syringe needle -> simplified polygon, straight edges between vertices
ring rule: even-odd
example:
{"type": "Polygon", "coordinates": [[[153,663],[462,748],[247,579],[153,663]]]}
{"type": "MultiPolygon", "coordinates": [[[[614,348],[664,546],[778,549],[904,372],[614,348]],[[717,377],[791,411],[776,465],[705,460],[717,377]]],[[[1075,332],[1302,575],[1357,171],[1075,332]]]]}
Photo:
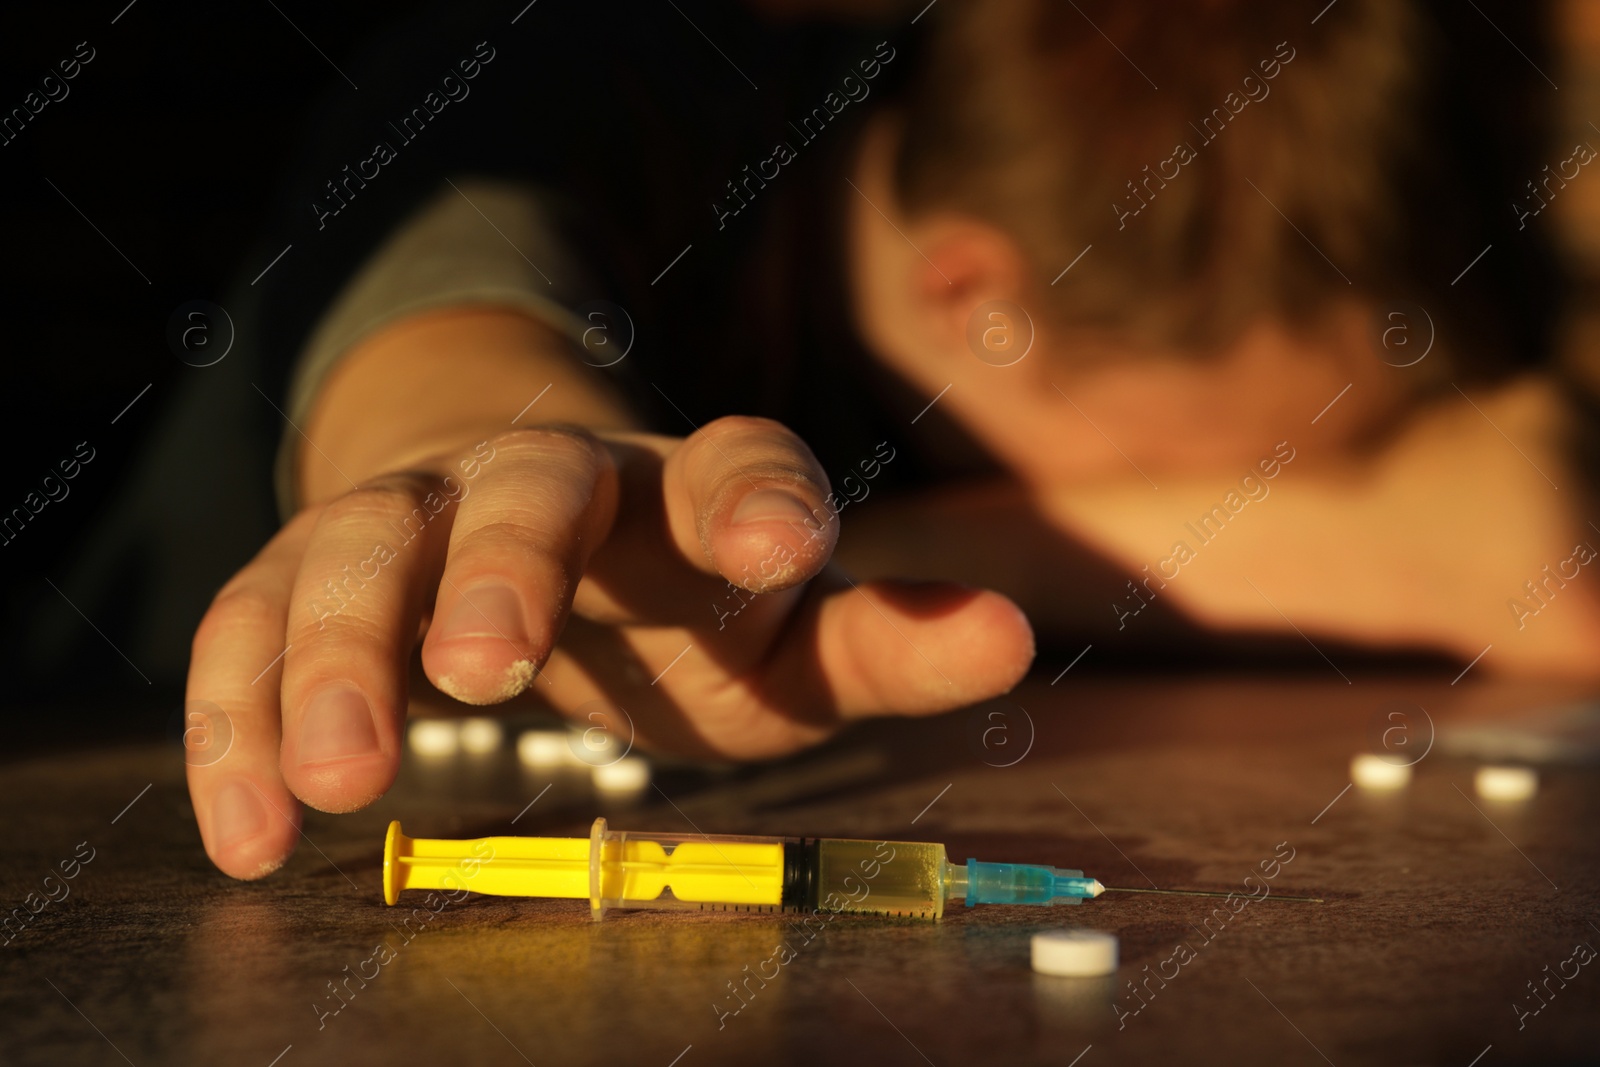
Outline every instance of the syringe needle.
{"type": "MultiPolygon", "coordinates": [[[[1113,887],[1105,886],[1104,892],[1123,892],[1168,895],[1178,895],[1225,898],[1232,896],[1250,897],[1252,895],[1234,892],[1125,887],[1113,887]]],[[[1265,899],[1288,901],[1324,903],[1324,898],[1304,896],[1269,894],[1265,899]]]]}

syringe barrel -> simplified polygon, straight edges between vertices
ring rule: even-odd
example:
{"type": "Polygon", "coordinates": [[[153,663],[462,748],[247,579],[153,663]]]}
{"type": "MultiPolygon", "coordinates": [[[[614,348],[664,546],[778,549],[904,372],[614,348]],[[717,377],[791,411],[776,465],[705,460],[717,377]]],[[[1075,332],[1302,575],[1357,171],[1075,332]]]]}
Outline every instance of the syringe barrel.
{"type": "Polygon", "coordinates": [[[598,920],[611,908],[681,910],[778,911],[784,902],[789,860],[800,839],[769,836],[663,834],[609,829],[603,817],[594,822],[589,841],[589,898],[593,917],[598,920]]]}
{"type": "Polygon", "coordinates": [[[795,908],[823,915],[847,913],[936,920],[943,917],[947,895],[945,846],[935,842],[872,841],[824,838],[809,840],[815,853],[816,887],[795,908]]]}
{"type": "Polygon", "coordinates": [[[598,919],[610,908],[787,912],[829,916],[847,913],[937,919],[944,913],[946,852],[941,844],[822,838],[654,834],[610,830],[598,819],[590,836],[591,913],[598,919]]]}
{"type": "Polygon", "coordinates": [[[845,913],[936,919],[942,917],[948,892],[960,893],[949,879],[944,845],[934,843],[791,837],[648,833],[610,829],[604,819],[595,820],[588,838],[492,837],[469,841],[409,838],[396,822],[390,825],[384,853],[384,897],[391,906],[409,888],[515,896],[588,899],[596,920],[611,908],[808,913],[829,917],[845,913]]]}

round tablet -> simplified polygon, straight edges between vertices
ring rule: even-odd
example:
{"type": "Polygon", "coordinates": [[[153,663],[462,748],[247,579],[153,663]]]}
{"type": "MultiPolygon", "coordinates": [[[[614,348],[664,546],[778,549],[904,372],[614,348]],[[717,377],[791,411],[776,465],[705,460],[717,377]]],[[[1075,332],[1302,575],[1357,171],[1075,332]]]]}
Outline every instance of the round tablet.
{"type": "Polygon", "coordinates": [[[633,793],[645,789],[651,782],[651,769],[648,760],[637,756],[628,756],[607,764],[595,766],[592,771],[594,787],[602,792],[615,793],[633,793]]]}
{"type": "Polygon", "coordinates": [[[420,719],[411,723],[408,733],[410,744],[414,751],[425,756],[442,756],[452,754],[457,750],[459,741],[459,731],[456,723],[452,720],[440,719],[420,719]]]}
{"type": "Polygon", "coordinates": [[[1390,790],[1402,788],[1410,783],[1413,768],[1408,764],[1391,762],[1382,756],[1370,753],[1361,753],[1352,759],[1350,767],[1351,776],[1355,785],[1365,790],[1390,790]]]}
{"type": "Polygon", "coordinates": [[[1111,974],[1117,970],[1119,957],[1117,936],[1089,929],[1064,929],[1040,933],[1033,936],[1031,944],[1032,967],[1038,973],[1060,976],[1101,976],[1111,974]]]}
{"type": "Polygon", "coordinates": [[[1479,796],[1485,799],[1501,801],[1520,801],[1529,799],[1536,794],[1538,787],[1538,773],[1531,768],[1516,766],[1484,766],[1477,771],[1475,777],[1475,788],[1479,796]]]}
{"type": "Polygon", "coordinates": [[[485,753],[492,752],[500,746],[503,735],[502,727],[496,719],[484,717],[472,717],[461,721],[459,729],[459,738],[462,749],[472,753],[485,753]]]}
{"type": "Polygon", "coordinates": [[[570,761],[566,730],[529,730],[522,733],[517,740],[517,754],[521,763],[531,768],[548,768],[562,765],[570,761]]]}

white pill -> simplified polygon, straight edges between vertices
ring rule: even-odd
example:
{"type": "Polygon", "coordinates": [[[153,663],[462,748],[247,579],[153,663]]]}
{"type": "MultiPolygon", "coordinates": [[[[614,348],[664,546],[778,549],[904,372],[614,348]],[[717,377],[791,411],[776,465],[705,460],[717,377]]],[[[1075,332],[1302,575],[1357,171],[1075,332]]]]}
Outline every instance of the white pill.
{"type": "Polygon", "coordinates": [[[1475,777],[1475,789],[1481,798],[1500,801],[1523,801],[1535,796],[1538,788],[1538,774],[1532,768],[1515,766],[1484,766],[1477,771],[1475,777]]]}
{"type": "Polygon", "coordinates": [[[502,742],[503,732],[500,723],[495,719],[483,717],[472,717],[461,721],[459,729],[459,736],[461,747],[471,753],[488,753],[498,748],[502,742]]]}
{"type": "Polygon", "coordinates": [[[545,768],[562,765],[572,761],[566,730],[527,730],[520,735],[517,742],[517,752],[520,762],[526,766],[536,768],[545,768]]]}
{"type": "Polygon", "coordinates": [[[608,793],[633,793],[641,791],[650,785],[651,769],[648,760],[637,756],[626,756],[614,762],[594,767],[592,771],[594,785],[597,790],[608,793]]]}
{"type": "Polygon", "coordinates": [[[1114,935],[1094,930],[1071,928],[1036,933],[1031,940],[1031,957],[1033,970],[1048,975],[1082,977],[1110,975],[1115,972],[1119,963],[1118,938],[1114,935]]]}
{"type": "Polygon", "coordinates": [[[420,719],[411,723],[408,733],[410,744],[414,751],[425,756],[444,756],[456,753],[460,740],[460,732],[455,721],[440,719],[420,719]]]}
{"type": "Polygon", "coordinates": [[[1412,768],[1409,764],[1391,761],[1380,755],[1369,753],[1362,753],[1353,758],[1350,765],[1350,772],[1355,785],[1365,790],[1392,790],[1402,788],[1409,784],[1412,776],[1412,768]]]}

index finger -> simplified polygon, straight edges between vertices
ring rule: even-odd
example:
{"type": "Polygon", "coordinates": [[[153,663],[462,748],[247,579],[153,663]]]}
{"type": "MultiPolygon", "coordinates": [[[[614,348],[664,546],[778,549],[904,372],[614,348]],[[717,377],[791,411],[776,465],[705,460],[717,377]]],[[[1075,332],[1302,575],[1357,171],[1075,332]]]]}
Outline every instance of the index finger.
{"type": "Polygon", "coordinates": [[[763,418],[735,416],[714,420],[683,441],[641,435],[608,442],[618,460],[623,502],[609,536],[590,561],[574,605],[583,617],[607,623],[704,627],[717,620],[714,610],[730,583],[752,592],[773,593],[798,586],[821,572],[837,543],[838,525],[825,505],[829,497],[827,476],[806,443],[782,424],[763,418]]]}

